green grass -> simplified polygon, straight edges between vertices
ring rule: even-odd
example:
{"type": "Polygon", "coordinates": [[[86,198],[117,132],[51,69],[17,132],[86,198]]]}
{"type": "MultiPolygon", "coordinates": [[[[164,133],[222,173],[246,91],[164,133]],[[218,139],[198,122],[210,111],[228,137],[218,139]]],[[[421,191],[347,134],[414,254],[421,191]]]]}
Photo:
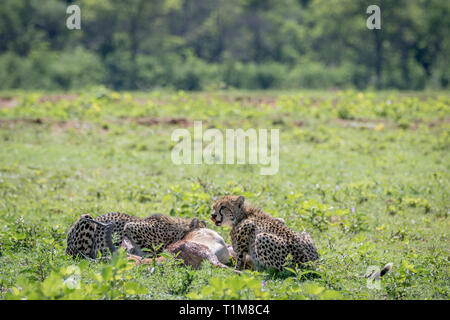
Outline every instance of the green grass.
{"type": "MultiPolygon", "coordinates": [[[[0,298],[62,299],[180,299],[184,298],[247,299],[449,299],[449,233],[450,95],[444,92],[269,92],[221,92],[188,94],[184,92],[119,93],[100,88],[70,96],[29,92],[8,92],[0,95],[0,210],[0,298]],[[243,194],[249,202],[277,217],[284,218],[288,226],[296,230],[306,229],[316,242],[321,259],[308,270],[249,273],[241,277],[205,263],[200,270],[191,270],[172,261],[160,266],[130,267],[122,253],[111,262],[78,262],[64,255],[66,231],[79,215],[88,213],[97,216],[114,210],[144,217],[156,212],[184,217],[199,217],[208,221],[213,198],[226,194],[243,194]],[[259,165],[173,165],[171,161],[171,134],[175,128],[184,127],[191,130],[193,120],[204,120],[204,126],[226,129],[249,128],[280,129],[280,171],[272,176],[259,175],[259,165]],[[369,266],[381,266],[393,261],[393,271],[381,279],[381,289],[369,289],[363,276],[369,266]],[[77,271],[81,277],[80,290],[66,284],[77,271]]],[[[208,227],[217,231],[230,243],[229,227],[219,228],[208,222],[208,227]]]]}

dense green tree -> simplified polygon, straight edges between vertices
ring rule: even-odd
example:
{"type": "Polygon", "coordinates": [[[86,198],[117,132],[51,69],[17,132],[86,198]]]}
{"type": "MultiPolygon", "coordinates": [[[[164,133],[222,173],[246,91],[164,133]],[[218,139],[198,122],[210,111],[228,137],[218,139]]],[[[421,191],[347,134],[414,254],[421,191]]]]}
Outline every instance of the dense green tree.
{"type": "Polygon", "coordinates": [[[67,89],[102,84],[118,89],[148,89],[160,87],[170,87],[191,90],[225,87],[252,88],[324,88],[335,87],[420,89],[427,87],[443,88],[449,86],[449,57],[450,2],[438,0],[381,0],[376,3],[381,9],[381,30],[366,28],[367,8],[373,2],[365,0],[120,0],[2,0],[0,4],[0,88],[20,88],[67,89]],[[81,30],[67,30],[66,25],[66,7],[75,3],[81,7],[81,30]]]}

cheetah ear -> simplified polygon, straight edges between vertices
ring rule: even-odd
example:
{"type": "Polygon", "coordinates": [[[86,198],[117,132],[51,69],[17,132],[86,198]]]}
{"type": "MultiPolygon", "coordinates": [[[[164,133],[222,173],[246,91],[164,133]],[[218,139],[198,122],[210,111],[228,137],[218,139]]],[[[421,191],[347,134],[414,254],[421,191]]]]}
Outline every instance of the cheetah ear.
{"type": "Polygon", "coordinates": [[[194,228],[196,227],[198,223],[198,219],[197,218],[193,218],[190,223],[190,228],[194,228]]]}
{"type": "Polygon", "coordinates": [[[241,208],[243,205],[245,201],[245,200],[244,196],[239,196],[236,201],[239,207],[241,208]]]}

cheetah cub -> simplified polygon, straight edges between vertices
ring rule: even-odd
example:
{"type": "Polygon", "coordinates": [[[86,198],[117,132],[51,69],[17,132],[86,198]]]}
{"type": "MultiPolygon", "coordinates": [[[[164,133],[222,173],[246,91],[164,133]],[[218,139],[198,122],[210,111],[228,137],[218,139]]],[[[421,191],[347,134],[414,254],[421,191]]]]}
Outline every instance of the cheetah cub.
{"type": "Polygon", "coordinates": [[[272,217],[264,212],[260,209],[249,205],[243,196],[225,196],[214,203],[211,219],[217,226],[226,225],[231,227],[231,237],[233,249],[236,253],[237,259],[236,268],[241,270],[245,268],[245,258],[247,254],[250,255],[254,265],[259,268],[271,267],[278,270],[282,270],[288,256],[292,259],[290,264],[294,265],[297,264],[301,265],[306,262],[315,260],[319,258],[317,250],[312,239],[309,234],[304,231],[299,233],[292,230],[285,225],[284,221],[272,217]]]}
{"type": "Polygon", "coordinates": [[[171,244],[181,239],[188,233],[193,230],[206,227],[205,222],[196,218],[190,219],[172,217],[159,214],[154,214],[146,218],[142,218],[128,215],[123,213],[116,212],[99,216],[94,219],[89,214],[82,215],[72,226],[68,232],[66,254],[87,258],[96,259],[99,251],[103,257],[110,252],[112,253],[116,250],[116,246],[120,246],[125,238],[129,240],[133,246],[132,253],[141,256],[146,255],[142,250],[147,249],[152,255],[159,253],[165,249],[171,244]],[[154,248],[159,246],[159,248],[155,253],[154,248]]]}

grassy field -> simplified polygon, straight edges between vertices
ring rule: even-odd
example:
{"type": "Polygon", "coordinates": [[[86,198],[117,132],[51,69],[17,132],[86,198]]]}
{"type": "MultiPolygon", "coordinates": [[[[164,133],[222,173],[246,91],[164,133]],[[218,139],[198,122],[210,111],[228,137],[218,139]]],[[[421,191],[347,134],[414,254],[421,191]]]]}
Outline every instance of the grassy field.
{"type": "Polygon", "coordinates": [[[445,92],[398,93],[394,92],[241,92],[189,93],[182,92],[120,93],[99,88],[81,93],[4,92],[0,96],[0,296],[4,299],[296,299],[449,299],[450,280],[449,276],[450,134],[450,95],[445,92]],[[227,194],[239,194],[274,216],[284,218],[288,226],[298,231],[306,229],[315,241],[321,257],[310,269],[282,272],[249,272],[240,277],[227,270],[218,269],[205,262],[200,270],[191,270],[171,260],[161,266],[132,266],[122,252],[107,262],[76,261],[64,255],[66,231],[83,212],[98,216],[115,210],[143,217],[156,213],[186,217],[201,217],[230,244],[229,227],[215,227],[209,218],[214,197],[227,194]],[[174,165],[171,160],[171,133],[178,128],[192,129],[194,120],[202,120],[205,128],[280,129],[279,172],[271,176],[260,175],[259,165],[174,165]],[[392,272],[382,278],[379,289],[370,288],[364,275],[370,266],[380,267],[389,262],[393,263],[392,272]]]}

